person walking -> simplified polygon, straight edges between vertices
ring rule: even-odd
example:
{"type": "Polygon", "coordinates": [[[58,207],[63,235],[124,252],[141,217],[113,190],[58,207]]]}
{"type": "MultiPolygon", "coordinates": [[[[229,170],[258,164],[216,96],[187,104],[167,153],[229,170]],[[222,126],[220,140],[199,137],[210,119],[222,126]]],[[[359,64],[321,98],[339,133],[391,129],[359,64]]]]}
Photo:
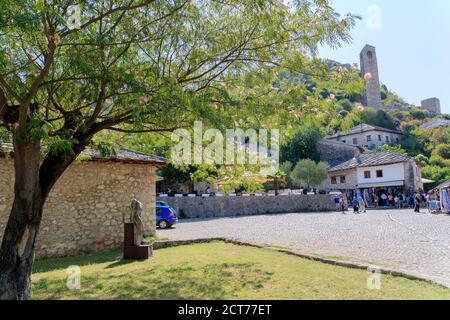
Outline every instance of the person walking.
{"type": "Polygon", "coordinates": [[[421,200],[421,196],[420,193],[416,193],[415,198],[415,203],[414,212],[419,213],[420,213],[421,200]]]}
{"type": "Polygon", "coordinates": [[[355,214],[359,214],[359,201],[356,195],[353,200],[353,209],[355,214]]]}
{"type": "Polygon", "coordinates": [[[340,198],[337,194],[334,199],[334,202],[337,210],[339,211],[341,206],[340,207],[340,202],[341,202],[340,198]]]}
{"type": "Polygon", "coordinates": [[[358,204],[359,206],[359,212],[362,213],[366,213],[366,207],[364,199],[361,195],[359,198],[358,204]]]}
{"type": "Polygon", "coordinates": [[[341,195],[340,200],[340,206],[343,214],[346,214],[345,210],[346,208],[346,203],[345,203],[346,201],[344,195],[341,195]]]}
{"type": "Polygon", "coordinates": [[[387,199],[388,199],[387,195],[383,192],[381,195],[382,202],[384,207],[387,207],[387,199]]]}

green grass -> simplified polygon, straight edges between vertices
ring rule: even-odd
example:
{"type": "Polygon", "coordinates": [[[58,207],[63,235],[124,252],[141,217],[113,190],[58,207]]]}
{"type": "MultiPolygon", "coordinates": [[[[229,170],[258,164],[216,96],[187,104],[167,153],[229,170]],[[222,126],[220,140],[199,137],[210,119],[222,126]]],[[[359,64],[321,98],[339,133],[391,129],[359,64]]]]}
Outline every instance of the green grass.
{"type": "Polygon", "coordinates": [[[119,261],[120,252],[115,252],[88,256],[36,261],[32,278],[32,289],[33,299],[450,299],[450,290],[420,281],[414,281],[399,277],[382,275],[382,290],[368,290],[366,285],[367,277],[366,271],[345,268],[308,260],[271,250],[215,242],[207,244],[198,244],[155,250],[153,258],[147,261],[119,261]],[[71,265],[81,266],[81,291],[69,291],[66,287],[66,268],[71,265]]]}

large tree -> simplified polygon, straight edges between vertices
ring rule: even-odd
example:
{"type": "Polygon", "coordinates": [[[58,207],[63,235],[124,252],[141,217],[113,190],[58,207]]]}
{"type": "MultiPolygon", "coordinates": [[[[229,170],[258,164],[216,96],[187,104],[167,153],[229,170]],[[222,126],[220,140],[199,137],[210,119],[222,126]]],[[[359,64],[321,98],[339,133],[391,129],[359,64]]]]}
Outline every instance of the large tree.
{"type": "MultiPolygon", "coordinates": [[[[250,108],[248,112],[238,104],[232,104],[228,92],[243,92],[237,89],[238,80],[247,75],[263,74],[290,64],[299,67],[318,43],[327,43],[334,46],[343,40],[349,40],[348,32],[354,22],[353,16],[339,17],[325,0],[299,0],[290,2],[271,0],[248,1],[244,0],[206,1],[173,0],[169,1],[147,0],[87,0],[83,1],[61,0],[1,0],[0,5],[0,125],[10,131],[14,148],[15,183],[13,204],[3,236],[0,252],[0,299],[26,299],[30,297],[30,277],[36,237],[42,220],[43,206],[52,187],[66,169],[91,142],[94,136],[103,130],[112,130],[125,133],[169,131],[190,124],[195,118],[222,124],[224,114],[245,117],[256,108],[250,108]],[[70,9],[77,4],[81,5],[81,20],[78,26],[70,9]]],[[[261,114],[273,105],[261,106],[261,114]]],[[[263,94],[252,92],[255,97],[263,94]]]]}
{"type": "Polygon", "coordinates": [[[308,159],[304,159],[299,161],[292,171],[290,177],[293,183],[297,188],[302,186],[308,189],[312,187],[319,187],[326,180],[327,176],[327,171],[328,165],[323,162],[316,163],[315,161],[308,159]]]}

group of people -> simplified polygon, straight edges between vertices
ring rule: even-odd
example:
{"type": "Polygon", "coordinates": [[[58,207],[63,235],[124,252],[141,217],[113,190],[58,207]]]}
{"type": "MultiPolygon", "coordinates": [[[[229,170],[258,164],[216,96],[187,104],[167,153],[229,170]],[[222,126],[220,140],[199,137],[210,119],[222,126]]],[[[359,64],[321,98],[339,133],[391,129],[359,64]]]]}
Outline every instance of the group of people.
{"type": "MultiPolygon", "coordinates": [[[[420,208],[424,206],[428,207],[432,200],[431,194],[416,192],[412,193],[414,194],[406,195],[402,193],[396,194],[386,193],[382,192],[379,196],[375,198],[373,202],[376,207],[387,207],[391,206],[399,209],[410,208],[414,208],[414,212],[420,212],[420,208]]],[[[352,205],[354,213],[366,213],[368,204],[360,192],[356,192],[348,204],[344,195],[336,196],[335,201],[336,206],[344,213],[345,213],[347,205],[352,205]]]]}

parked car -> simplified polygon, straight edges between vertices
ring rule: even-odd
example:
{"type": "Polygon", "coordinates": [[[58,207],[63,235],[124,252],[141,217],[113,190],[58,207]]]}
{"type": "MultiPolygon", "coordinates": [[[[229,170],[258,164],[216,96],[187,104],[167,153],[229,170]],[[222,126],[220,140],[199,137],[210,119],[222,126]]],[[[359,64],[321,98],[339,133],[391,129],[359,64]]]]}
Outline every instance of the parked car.
{"type": "Polygon", "coordinates": [[[169,207],[169,205],[164,201],[156,201],[156,206],[169,207]]]}
{"type": "Polygon", "coordinates": [[[159,228],[164,229],[170,228],[171,227],[178,222],[178,219],[175,210],[169,206],[165,205],[165,206],[156,205],[156,224],[159,228]]]}

